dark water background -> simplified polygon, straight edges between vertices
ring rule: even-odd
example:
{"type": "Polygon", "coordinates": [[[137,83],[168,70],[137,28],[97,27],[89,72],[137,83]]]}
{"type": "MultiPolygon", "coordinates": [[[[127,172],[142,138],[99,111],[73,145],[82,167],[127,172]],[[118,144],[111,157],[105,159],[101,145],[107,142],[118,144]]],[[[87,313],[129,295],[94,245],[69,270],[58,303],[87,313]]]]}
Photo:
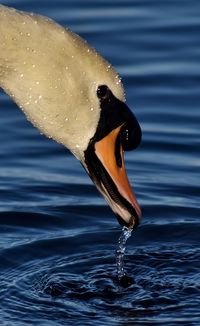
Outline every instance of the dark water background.
{"type": "Polygon", "coordinates": [[[200,222],[199,218],[200,142],[200,0],[94,0],[23,1],[1,1],[18,9],[37,12],[51,17],[84,37],[115,66],[123,78],[129,107],[133,108],[143,130],[143,142],[139,150],[126,154],[126,164],[129,176],[143,210],[143,223],[128,242],[126,261],[126,269],[134,279],[134,284],[127,288],[120,287],[116,282],[115,251],[120,229],[115,218],[79,164],[65,148],[41,136],[31,125],[20,111],[2,91],[0,95],[0,301],[0,325],[10,326],[35,325],[103,325],[123,326],[140,325],[200,325],[200,222]]]}

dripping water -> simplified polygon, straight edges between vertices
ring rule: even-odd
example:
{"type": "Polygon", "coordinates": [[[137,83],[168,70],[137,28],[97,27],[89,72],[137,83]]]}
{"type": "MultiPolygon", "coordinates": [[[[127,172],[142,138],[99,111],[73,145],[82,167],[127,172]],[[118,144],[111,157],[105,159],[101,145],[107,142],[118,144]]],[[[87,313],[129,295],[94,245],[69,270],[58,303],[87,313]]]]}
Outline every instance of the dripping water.
{"type": "Polygon", "coordinates": [[[132,233],[132,229],[130,229],[124,226],[122,229],[122,232],[118,240],[117,248],[116,252],[116,256],[117,274],[118,280],[121,286],[128,286],[133,283],[133,282],[132,278],[126,275],[124,268],[124,259],[126,247],[126,243],[128,239],[129,238],[130,238],[132,233]]]}

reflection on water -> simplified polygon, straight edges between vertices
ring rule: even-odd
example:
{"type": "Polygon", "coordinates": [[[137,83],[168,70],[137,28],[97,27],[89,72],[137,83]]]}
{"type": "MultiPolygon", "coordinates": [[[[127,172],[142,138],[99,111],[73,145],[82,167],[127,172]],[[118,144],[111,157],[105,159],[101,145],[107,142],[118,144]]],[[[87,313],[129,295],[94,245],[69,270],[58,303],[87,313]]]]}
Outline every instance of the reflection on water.
{"type": "MultiPolygon", "coordinates": [[[[143,129],[143,143],[137,151],[127,153],[125,158],[128,174],[143,211],[142,224],[128,241],[125,259],[125,272],[130,278],[126,287],[118,282],[115,258],[116,244],[121,231],[115,218],[79,164],[65,148],[41,136],[26,120],[23,115],[4,93],[0,93],[0,158],[0,253],[1,257],[0,272],[1,321],[7,326],[36,325],[98,325],[199,325],[200,317],[199,307],[200,297],[199,273],[200,267],[199,244],[199,147],[200,95],[199,82],[200,78],[199,47],[200,24],[199,17],[200,4],[197,0],[187,1],[123,1],[70,1],[21,1],[2,1],[19,9],[37,12],[47,15],[68,26],[85,38],[103,54],[117,69],[123,78],[128,104],[134,111],[143,129]]],[[[124,273],[122,260],[120,274],[124,273]]]]}

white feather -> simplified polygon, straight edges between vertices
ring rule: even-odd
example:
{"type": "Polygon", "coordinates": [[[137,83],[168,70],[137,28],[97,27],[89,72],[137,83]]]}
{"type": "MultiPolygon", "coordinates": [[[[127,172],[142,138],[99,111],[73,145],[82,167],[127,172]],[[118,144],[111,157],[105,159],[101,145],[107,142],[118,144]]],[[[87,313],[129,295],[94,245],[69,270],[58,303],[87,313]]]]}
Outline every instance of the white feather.
{"type": "Polygon", "coordinates": [[[78,159],[82,160],[84,151],[87,147],[89,141],[95,133],[99,119],[100,113],[99,101],[96,95],[98,85],[106,84],[120,100],[124,100],[124,93],[118,74],[102,57],[81,38],[69,30],[62,27],[50,19],[38,15],[25,13],[0,5],[0,85],[13,99],[24,112],[30,121],[43,133],[61,143],[71,150],[78,159]]]}

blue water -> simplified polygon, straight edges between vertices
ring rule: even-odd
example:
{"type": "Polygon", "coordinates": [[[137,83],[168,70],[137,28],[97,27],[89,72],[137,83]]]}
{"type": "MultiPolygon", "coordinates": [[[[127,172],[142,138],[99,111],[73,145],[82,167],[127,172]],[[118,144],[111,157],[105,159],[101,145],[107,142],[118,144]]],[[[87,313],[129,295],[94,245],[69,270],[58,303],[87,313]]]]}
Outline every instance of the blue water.
{"type": "Polygon", "coordinates": [[[143,211],[143,219],[141,225],[128,241],[125,269],[133,279],[133,284],[125,288],[119,285],[116,278],[115,251],[121,230],[114,216],[91,182],[79,163],[65,148],[39,134],[26,119],[14,103],[1,91],[0,96],[0,258],[0,325],[10,326],[37,325],[123,326],[150,325],[200,325],[200,206],[199,202],[200,186],[200,4],[199,0],[103,0],[11,1],[0,2],[23,10],[32,11],[49,16],[81,35],[116,67],[123,79],[128,104],[134,111],[143,129],[143,142],[138,150],[126,154],[126,164],[129,177],[143,211]]]}

